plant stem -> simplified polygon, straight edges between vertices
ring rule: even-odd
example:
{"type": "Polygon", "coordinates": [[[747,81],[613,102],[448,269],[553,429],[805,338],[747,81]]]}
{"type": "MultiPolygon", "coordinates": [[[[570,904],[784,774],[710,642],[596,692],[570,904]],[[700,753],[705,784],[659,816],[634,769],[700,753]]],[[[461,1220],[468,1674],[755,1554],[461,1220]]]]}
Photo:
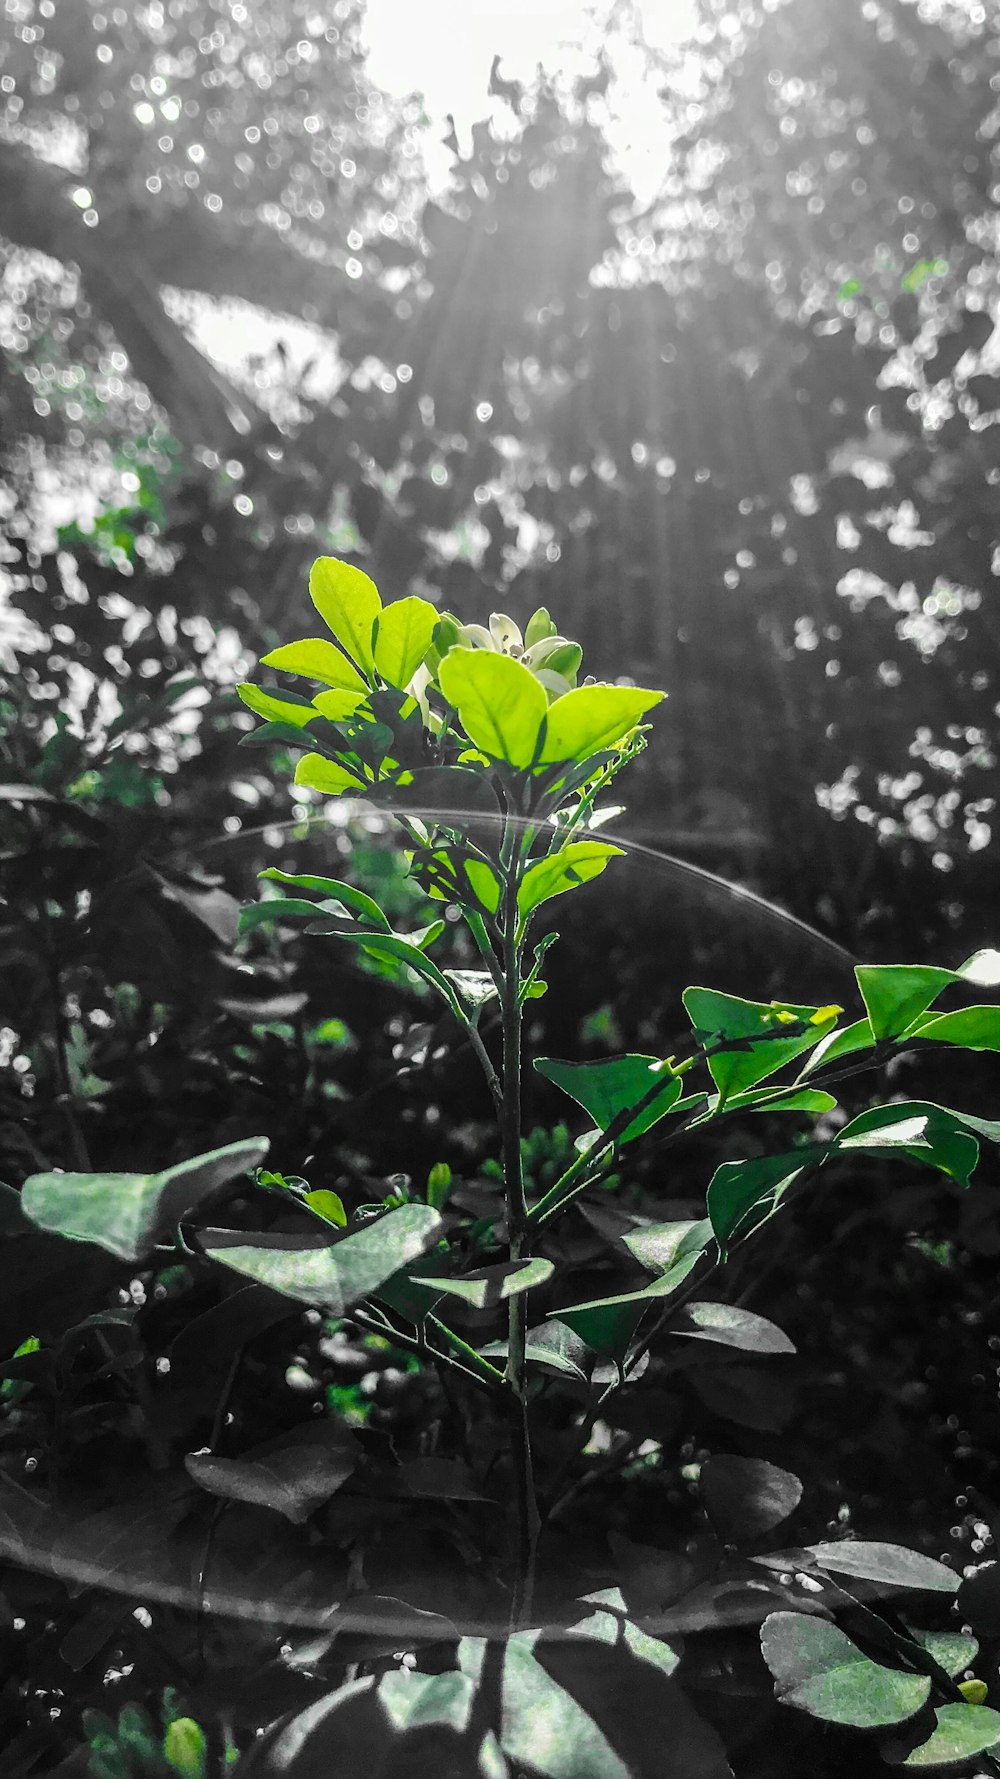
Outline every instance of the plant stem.
{"type": "MultiPolygon", "coordinates": [[[[500,1131],[511,1261],[529,1257],[531,1236],[525,1195],[521,1153],[521,1054],[520,949],[517,936],[518,909],[517,904],[518,874],[513,845],[506,849],[506,875],[504,892],[502,1009],[503,1067],[500,1131]]],[[[507,1379],[511,1392],[511,1452],[515,1475],[516,1574],[511,1613],[511,1630],[517,1629],[529,1619],[532,1607],[539,1516],[535,1495],[528,1417],[525,1351],[527,1324],[527,1293],[517,1293],[509,1299],[507,1379]]]]}

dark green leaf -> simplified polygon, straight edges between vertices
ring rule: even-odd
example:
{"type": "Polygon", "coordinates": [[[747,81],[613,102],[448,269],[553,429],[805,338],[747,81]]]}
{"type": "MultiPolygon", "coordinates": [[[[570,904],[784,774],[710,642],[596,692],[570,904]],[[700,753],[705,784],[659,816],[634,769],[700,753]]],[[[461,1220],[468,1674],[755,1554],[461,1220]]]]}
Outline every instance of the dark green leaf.
{"type": "MultiPolygon", "coordinates": [[[[591,1348],[571,1328],[555,1320],[551,1319],[529,1330],[526,1339],[526,1361],[544,1370],[569,1377],[586,1384],[593,1360],[591,1348]]],[[[497,1340],[480,1349],[484,1357],[507,1359],[508,1345],[506,1340],[497,1340]]]]}
{"type": "Polygon", "coordinates": [[[954,1594],[961,1584],[961,1577],[943,1564],[922,1554],[894,1544],[846,1539],[841,1541],[822,1543],[807,1548],[816,1565],[836,1573],[902,1587],[954,1594]]]}
{"type": "Polygon", "coordinates": [[[339,880],[315,875],[293,875],[272,867],[259,872],[260,878],[279,882],[290,886],[317,891],[321,896],[339,903],[360,919],[387,932],[391,931],[390,922],[374,898],[358,889],[339,880]]]}
{"type": "Polygon", "coordinates": [[[699,1487],[708,1515],[717,1534],[725,1543],[753,1543],[785,1520],[799,1505],[803,1491],[801,1482],[794,1474],[758,1458],[721,1454],[712,1456],[701,1465],[699,1487]]]}
{"type": "Polygon", "coordinates": [[[929,1698],[931,1682],[927,1676],[891,1670],[867,1658],[837,1626],[824,1619],[791,1612],[777,1612],[765,1621],[761,1634],[762,1653],[775,1682],[775,1696],[783,1703],[793,1705],[824,1721],[864,1729],[887,1728],[916,1715],[929,1698]]]}
{"type": "Polygon", "coordinates": [[[271,897],[254,904],[244,906],[240,911],[239,928],[241,936],[261,925],[287,921],[302,918],[315,919],[320,911],[316,903],[301,898],[271,897]]]}
{"type": "Polygon", "coordinates": [[[911,1747],[908,1741],[883,1745],[882,1756],[891,1765],[902,1765],[909,1769],[940,1770],[964,1766],[976,1756],[1000,1744],[1000,1712],[985,1706],[955,1702],[934,1709],[935,1728],[928,1738],[911,1747]]]}
{"type": "Polygon", "coordinates": [[[711,1302],[692,1302],[684,1306],[670,1321],[670,1333],[713,1342],[743,1350],[766,1354],[790,1354],[796,1351],[795,1346],[780,1328],[766,1318],[725,1303],[711,1302]]]}
{"type": "Polygon", "coordinates": [[[352,1473],[361,1454],[350,1429],[328,1421],[323,1426],[288,1435],[235,1460],[197,1452],[185,1458],[185,1468],[196,1483],[214,1496],[273,1509],[295,1524],[303,1524],[313,1511],[333,1494],[352,1473]]]}
{"type": "Polygon", "coordinates": [[[648,1309],[677,1289],[697,1262],[698,1254],[689,1254],[679,1259],[663,1276],[644,1288],[553,1310],[552,1319],[566,1324],[594,1351],[618,1359],[624,1356],[641,1319],[648,1309]]]}
{"type": "Polygon", "coordinates": [[[960,1118],[945,1109],[922,1102],[902,1102],[872,1108],[851,1121],[837,1134],[834,1147],[840,1152],[862,1151],[881,1154],[903,1154],[934,1167],[967,1187],[979,1159],[979,1144],[960,1118]]]}
{"type": "Polygon", "coordinates": [[[53,1173],[30,1176],[22,1191],[22,1208],[37,1226],[74,1240],[94,1242],[122,1260],[135,1261],[146,1257],[159,1241],[174,1232],[179,1222],[233,1178],[262,1163],[270,1145],[265,1137],[236,1142],[156,1174],[116,1174],[53,1173]]]}
{"type": "Polygon", "coordinates": [[[822,1160],[827,1152],[825,1146],[812,1144],[789,1153],[723,1163],[715,1172],[708,1188],[707,1209],[721,1254],[725,1257],[734,1238],[743,1238],[774,1214],[785,1191],[804,1171],[807,1164],[822,1160]]]}
{"type": "Polygon", "coordinates": [[[304,1304],[339,1315],[379,1289],[397,1270],[416,1259],[437,1241],[442,1227],[440,1215],[425,1205],[407,1204],[329,1243],[292,1236],[259,1237],[253,1242],[235,1232],[213,1231],[201,1241],[206,1254],[238,1272],[304,1304]]]}
{"type": "Polygon", "coordinates": [[[429,1300],[441,1293],[458,1297],[475,1309],[492,1309],[509,1298],[536,1287],[551,1277],[554,1270],[552,1261],[537,1257],[484,1267],[464,1276],[428,1278],[417,1274],[411,1275],[409,1284],[427,1292],[429,1300]]]}
{"type": "Polygon", "coordinates": [[[632,1229],[621,1237],[623,1244],[640,1264],[651,1272],[662,1273],[667,1271],[680,1259],[690,1254],[699,1255],[712,1237],[712,1227],[708,1218],[695,1221],[681,1221],[653,1224],[632,1229]]]}

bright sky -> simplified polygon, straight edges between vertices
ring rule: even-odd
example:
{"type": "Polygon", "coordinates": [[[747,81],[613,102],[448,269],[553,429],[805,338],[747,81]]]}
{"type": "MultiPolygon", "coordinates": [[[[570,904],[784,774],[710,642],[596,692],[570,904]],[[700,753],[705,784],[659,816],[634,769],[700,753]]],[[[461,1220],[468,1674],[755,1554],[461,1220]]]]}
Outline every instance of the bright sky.
{"type": "MultiPolygon", "coordinates": [[[[592,73],[604,35],[598,20],[607,10],[606,0],[508,0],[507,5],[478,0],[367,0],[367,37],[370,71],[377,87],[400,95],[416,91],[423,95],[429,116],[436,120],[454,115],[460,140],[467,139],[471,124],[488,113],[488,77],[494,54],[500,54],[503,77],[530,79],[540,61],[548,72],[592,73]]],[[[610,131],[617,154],[641,186],[650,155],[655,155],[659,118],[654,94],[641,91],[641,60],[630,57],[617,62],[620,99],[627,96],[629,119],[610,131]]],[[[695,24],[695,0],[635,0],[634,11],[649,46],[664,49],[684,42],[695,24]]]]}

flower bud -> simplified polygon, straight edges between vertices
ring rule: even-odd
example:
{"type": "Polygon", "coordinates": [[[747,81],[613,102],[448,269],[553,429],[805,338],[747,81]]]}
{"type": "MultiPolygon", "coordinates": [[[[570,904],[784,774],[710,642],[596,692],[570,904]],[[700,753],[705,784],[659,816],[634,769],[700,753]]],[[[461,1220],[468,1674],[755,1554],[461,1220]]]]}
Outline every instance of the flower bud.
{"type": "Polygon", "coordinates": [[[510,617],[503,613],[495,612],[490,615],[489,629],[495,646],[502,653],[520,653],[523,646],[520,629],[510,617]]]}
{"type": "Polygon", "coordinates": [[[556,634],[556,626],[546,608],[540,607],[530,618],[526,627],[524,637],[525,648],[530,648],[536,643],[556,634]]]}

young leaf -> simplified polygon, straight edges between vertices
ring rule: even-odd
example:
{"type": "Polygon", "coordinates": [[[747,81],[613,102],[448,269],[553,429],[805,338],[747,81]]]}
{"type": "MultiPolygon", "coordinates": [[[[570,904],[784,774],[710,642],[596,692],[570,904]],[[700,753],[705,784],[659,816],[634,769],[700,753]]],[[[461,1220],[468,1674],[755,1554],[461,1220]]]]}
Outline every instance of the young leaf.
{"type": "Polygon", "coordinates": [[[552,1276],[554,1269],[551,1261],[538,1257],[484,1267],[461,1277],[442,1277],[430,1278],[415,1274],[410,1277],[410,1284],[428,1292],[430,1299],[442,1294],[458,1297],[475,1309],[491,1309],[512,1297],[540,1285],[552,1276]]]}
{"type": "Polygon", "coordinates": [[[407,686],[429,649],[439,614],[434,606],[419,597],[407,597],[392,603],[381,611],[376,620],[374,635],[374,664],[379,676],[391,686],[402,689],[407,686]]]}
{"type": "Polygon", "coordinates": [[[284,1436],[234,1460],[205,1453],[190,1454],[185,1460],[186,1471],[199,1486],[218,1497],[273,1509],[295,1524],[301,1524],[351,1476],[361,1454],[348,1428],[326,1421],[322,1427],[284,1436]]]}
{"type": "Polygon", "coordinates": [[[338,761],[329,760],[320,754],[311,752],[302,756],[297,763],[293,782],[297,785],[315,789],[326,795],[333,796],[344,794],[356,796],[368,787],[360,772],[348,768],[338,761]]]}
{"type": "Polygon", "coordinates": [[[356,916],[388,932],[392,930],[388,919],[379,905],[371,896],[341,881],[314,875],[295,875],[284,872],[274,866],[259,872],[260,879],[276,881],[291,886],[316,891],[324,897],[338,902],[356,916]]]}
{"type": "Polygon", "coordinates": [[[837,1007],[814,1008],[780,1003],[756,1003],[716,991],[689,987],[681,998],[699,1040],[710,1044],[717,1039],[747,1042],[709,1057],[708,1068],[719,1090],[720,1106],[736,1091],[752,1087],[816,1044],[834,1025],[841,1009],[837,1007]]]}
{"type": "Polygon", "coordinates": [[[531,672],[514,658],[485,650],[453,649],[440,664],[439,680],[444,697],[457,709],[463,728],[474,745],[488,755],[519,768],[528,767],[534,759],[540,726],[548,708],[545,692],[531,672]]]}
{"type": "Polygon", "coordinates": [[[1000,951],[979,951],[955,971],[920,965],[883,965],[858,967],[855,972],[875,1037],[881,1039],[910,1033],[914,1024],[949,985],[966,983],[974,987],[1000,987],[1000,951]]]}
{"type": "Polygon", "coordinates": [[[855,972],[868,1015],[874,1039],[880,1040],[901,1035],[925,1011],[945,988],[960,979],[958,974],[947,969],[915,965],[878,965],[857,967],[855,972]]]}
{"type": "Polygon", "coordinates": [[[1000,1051],[1000,1006],[977,1005],[950,1013],[926,1018],[912,1026],[907,1035],[931,1041],[952,1044],[973,1051],[1000,1051]]]}
{"type": "Polygon", "coordinates": [[[539,762],[542,766],[565,761],[583,761],[606,747],[619,741],[638,724],[643,715],[664,699],[666,693],[638,688],[608,685],[578,687],[558,698],[547,710],[545,738],[539,762]]]}
{"type": "Polygon", "coordinates": [[[591,1062],[577,1063],[537,1057],[534,1063],[536,1070],[579,1102],[603,1131],[619,1116],[638,1104],[661,1085],[643,1112],[627,1125],[618,1141],[631,1140],[648,1130],[668,1112],[681,1095],[681,1081],[671,1075],[657,1057],[631,1054],[591,1062]]]}
{"type": "Polygon", "coordinates": [[[345,723],[358,717],[366,703],[365,694],[353,690],[334,689],[316,694],[314,701],[317,712],[329,722],[333,724],[345,723]]]}
{"type": "Polygon", "coordinates": [[[820,1041],[807,1059],[800,1073],[800,1079],[804,1079],[820,1067],[840,1061],[849,1056],[874,1046],[874,1038],[869,1020],[865,1017],[840,1030],[831,1030],[820,1041]]]}
{"type": "Polygon", "coordinates": [[[241,908],[239,918],[239,932],[241,936],[261,925],[283,922],[299,918],[315,919],[319,910],[318,905],[303,898],[273,897],[241,908]]]}
{"type": "Polygon", "coordinates": [[[707,1210],[723,1259],[736,1236],[743,1238],[774,1214],[785,1191],[803,1172],[806,1164],[824,1159],[828,1149],[823,1145],[812,1144],[789,1153],[723,1163],[714,1173],[707,1192],[707,1210]]]}
{"type": "Polygon", "coordinates": [[[317,1215],[332,1225],[343,1228],[347,1227],[347,1217],[344,1205],[338,1194],[330,1190],[321,1189],[308,1192],[304,1196],[303,1202],[317,1215]]]}
{"type": "Polygon", "coordinates": [[[541,904],[598,876],[605,868],[610,858],[622,854],[621,847],[590,840],[573,841],[563,848],[530,866],[524,874],[518,893],[518,914],[524,921],[541,904]]]}
{"type": "Polygon", "coordinates": [[[433,1247],[441,1233],[441,1218],[433,1209],[419,1204],[407,1204],[329,1243],[295,1236],[266,1236],[253,1241],[234,1231],[213,1230],[200,1243],[205,1253],[237,1272],[302,1303],[340,1316],[377,1290],[394,1273],[433,1247]]]}
{"type": "Polygon", "coordinates": [[[342,650],[326,640],[309,638],[279,646],[261,659],[261,665],[284,670],[339,690],[366,696],[369,689],[366,681],[342,650]]]}
{"type": "Polygon", "coordinates": [[[262,1163],[270,1147],[266,1137],[242,1140],[155,1174],[128,1174],[44,1173],[31,1176],[24,1184],[21,1200],[23,1210],[36,1226],[71,1239],[95,1243],[122,1260],[139,1261],[176,1228],[181,1220],[228,1181],[262,1163]]]}
{"type": "Polygon", "coordinates": [[[882,1757],[889,1764],[917,1770],[941,1770],[966,1766],[974,1757],[989,1750],[995,1750],[1000,1742],[1000,1712],[979,1704],[954,1702],[934,1709],[935,1728],[930,1736],[913,1747],[908,1740],[882,1745],[882,1757]]]}
{"type": "Polygon", "coordinates": [[[381,598],[372,580],[361,571],[335,558],[323,557],[314,562],[309,578],[309,592],[315,606],[337,640],[364,673],[371,674],[374,665],[372,643],[373,626],[382,609],[381,598]]]}
{"type": "Polygon", "coordinates": [[[762,1653],[775,1682],[775,1695],[780,1701],[803,1710],[825,1722],[869,1730],[893,1726],[915,1716],[929,1698],[931,1683],[929,1676],[888,1669],[865,1656],[837,1626],[822,1618],[791,1612],[778,1612],[767,1617],[761,1632],[762,1653]]]}
{"type": "Polygon", "coordinates": [[[310,702],[299,699],[296,695],[283,693],[275,694],[248,682],[241,682],[236,689],[241,701],[254,713],[271,721],[300,728],[310,722],[317,714],[317,708],[310,702]]]}
{"type": "Polygon", "coordinates": [[[163,1743],[163,1757],[172,1775],[179,1779],[206,1779],[208,1771],[209,1747],[205,1732],[197,1721],[189,1717],[179,1717],[172,1720],[166,1728],[163,1743]]]}
{"type": "Polygon", "coordinates": [[[703,1340],[762,1354],[793,1354],[797,1349],[782,1329],[766,1318],[729,1304],[714,1302],[692,1302],[684,1306],[670,1324],[670,1334],[703,1340]]]}
{"type": "Polygon", "coordinates": [[[819,1566],[840,1574],[902,1587],[946,1593],[956,1593],[963,1578],[938,1561],[904,1547],[880,1542],[845,1539],[807,1547],[810,1557],[819,1566]]]}
{"type": "Polygon", "coordinates": [[[794,1474],[758,1458],[721,1454],[712,1456],[701,1465],[699,1487],[706,1511],[718,1536],[725,1542],[738,1544],[755,1542],[789,1517],[799,1504],[803,1493],[802,1483],[794,1474]]]}

